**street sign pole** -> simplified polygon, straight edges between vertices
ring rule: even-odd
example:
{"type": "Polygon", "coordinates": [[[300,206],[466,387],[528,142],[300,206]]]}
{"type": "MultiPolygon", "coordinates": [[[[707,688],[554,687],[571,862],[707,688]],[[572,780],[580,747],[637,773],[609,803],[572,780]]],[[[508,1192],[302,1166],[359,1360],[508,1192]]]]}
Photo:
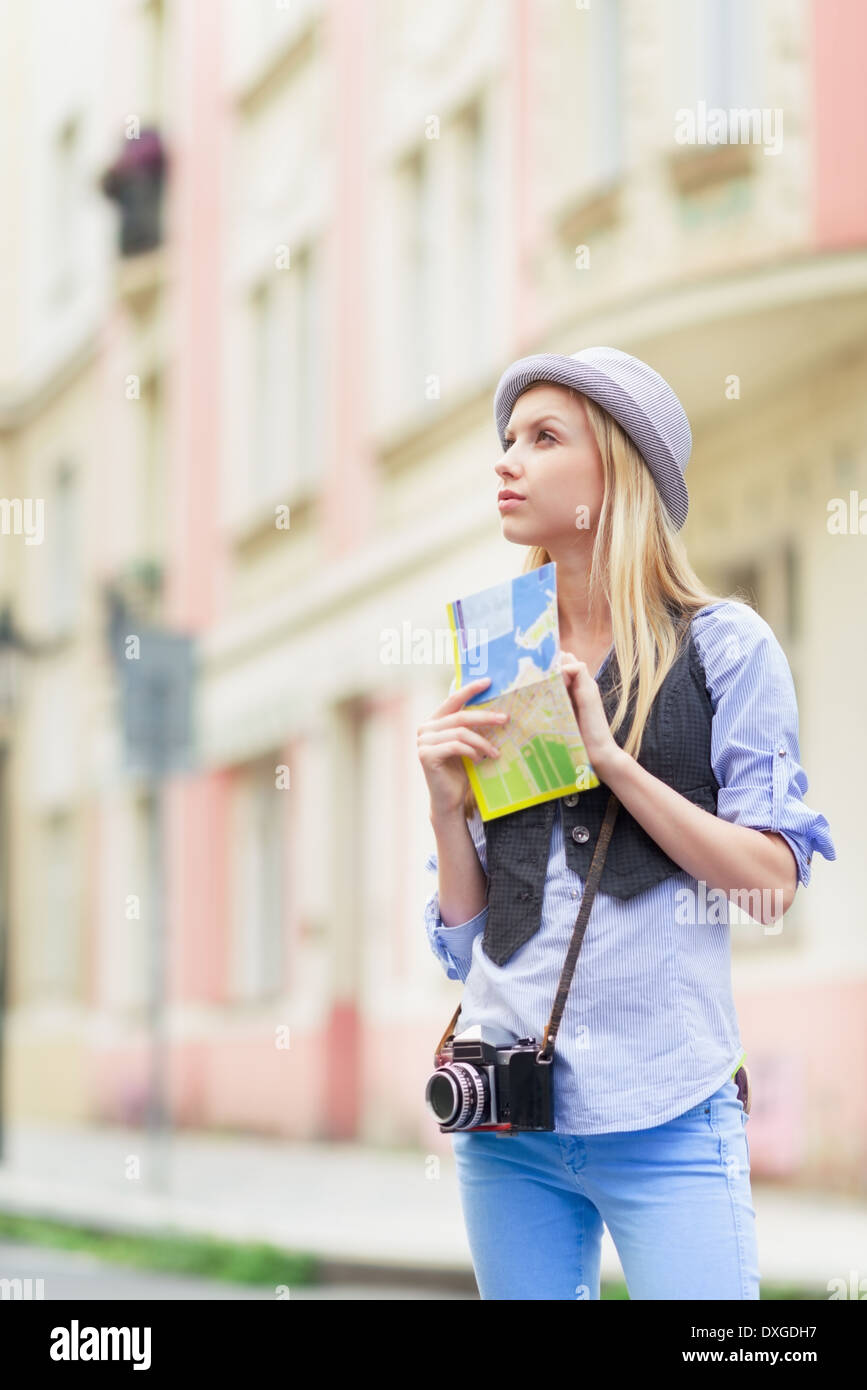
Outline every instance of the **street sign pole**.
{"type": "Polygon", "coordinates": [[[148,789],[147,833],[148,1017],[150,1044],[150,1069],[147,1111],[147,1127],[150,1162],[149,1186],[154,1193],[164,1194],[169,1190],[170,1112],[168,1013],[168,922],[166,904],[165,841],[165,783],[170,773],[189,769],[192,746],[192,691],[194,668],[194,641],[187,636],[142,624],[127,611],[120,599],[112,598],[110,641],[120,680],[126,769],[144,775],[148,789]],[[130,636],[139,639],[127,651],[130,636]]]}
{"type": "Polygon", "coordinates": [[[149,986],[148,1009],[150,1042],[150,1082],[148,1090],[148,1128],[152,1191],[164,1194],[169,1190],[169,1134],[168,1073],[169,1065],[167,1027],[166,913],[165,905],[163,785],[159,779],[153,780],[148,801],[149,953],[149,986]]]}

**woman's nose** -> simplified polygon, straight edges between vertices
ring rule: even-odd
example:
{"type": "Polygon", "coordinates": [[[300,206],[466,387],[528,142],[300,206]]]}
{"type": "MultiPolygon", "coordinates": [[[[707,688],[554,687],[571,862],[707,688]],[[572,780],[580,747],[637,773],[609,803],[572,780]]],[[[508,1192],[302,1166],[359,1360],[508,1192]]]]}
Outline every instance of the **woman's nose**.
{"type": "Polygon", "coordinates": [[[501,483],[512,482],[519,475],[519,470],[512,463],[507,464],[501,459],[495,466],[494,470],[501,483]]]}

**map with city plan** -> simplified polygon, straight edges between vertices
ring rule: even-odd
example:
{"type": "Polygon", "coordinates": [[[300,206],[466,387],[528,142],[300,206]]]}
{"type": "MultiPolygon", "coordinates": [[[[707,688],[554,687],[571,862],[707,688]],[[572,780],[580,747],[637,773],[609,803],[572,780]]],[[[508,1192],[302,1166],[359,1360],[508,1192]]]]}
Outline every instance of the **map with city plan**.
{"type": "Polygon", "coordinates": [[[483,735],[500,750],[500,758],[485,758],[476,763],[466,756],[463,760],[482,818],[486,821],[528,806],[600,785],[589,764],[572,704],[559,668],[559,638],[555,562],[550,563],[446,605],[453,637],[456,673],[453,690],[484,676],[492,678],[490,684],[466,702],[466,706],[494,707],[510,714],[504,726],[482,726],[483,735]]]}

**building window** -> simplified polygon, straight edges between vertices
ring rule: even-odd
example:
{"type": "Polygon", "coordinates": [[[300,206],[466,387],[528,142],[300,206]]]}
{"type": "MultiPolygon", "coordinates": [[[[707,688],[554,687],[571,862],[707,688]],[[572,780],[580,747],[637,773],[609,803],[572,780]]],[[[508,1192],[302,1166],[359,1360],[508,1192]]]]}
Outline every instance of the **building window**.
{"type": "Polygon", "coordinates": [[[291,377],[291,410],[292,432],[290,453],[292,490],[305,490],[318,476],[322,462],[322,452],[326,444],[325,419],[325,359],[319,258],[313,247],[307,246],[293,258],[293,267],[288,273],[291,277],[291,328],[294,345],[294,370],[291,377]]]}
{"type": "Polygon", "coordinates": [[[400,274],[398,350],[403,373],[405,398],[409,403],[421,405],[424,399],[425,378],[436,371],[434,335],[434,299],[433,292],[434,248],[433,188],[430,153],[426,141],[404,161],[400,176],[403,233],[400,274]]]}
{"type": "Polygon", "coordinates": [[[162,557],[166,547],[165,525],[166,515],[164,439],[163,428],[163,394],[161,377],[152,374],[144,385],[142,403],[144,412],[143,465],[141,481],[142,493],[141,502],[144,534],[143,547],[147,558],[162,557]]]}
{"type": "Polygon", "coordinates": [[[753,28],[757,7],[749,0],[671,0],[668,16],[670,26],[667,45],[668,85],[676,107],[696,107],[700,101],[708,109],[749,107],[757,102],[755,57],[753,28]]]}
{"type": "Polygon", "coordinates": [[[55,135],[52,154],[52,177],[54,197],[54,217],[47,222],[49,241],[47,263],[51,271],[50,290],[56,301],[72,298],[78,286],[82,245],[82,230],[81,226],[83,175],[81,164],[81,126],[78,118],[70,118],[64,122],[55,135]]]}
{"type": "Polygon", "coordinates": [[[629,27],[621,24],[621,0],[604,0],[584,8],[569,5],[555,6],[546,14],[538,62],[538,92],[536,104],[539,139],[535,177],[530,180],[537,197],[552,201],[570,247],[609,226],[618,213],[615,198],[624,160],[622,110],[624,106],[623,55],[629,27]],[[573,228],[572,216],[578,214],[573,228]]]}
{"type": "Polygon", "coordinates": [[[270,503],[286,484],[288,476],[288,398],[291,373],[290,333],[288,310],[288,270],[275,270],[255,288],[251,298],[251,424],[252,458],[248,474],[251,506],[270,503]]]}
{"type": "Polygon", "coordinates": [[[473,375],[487,360],[490,346],[489,332],[492,321],[492,250],[493,238],[491,208],[492,193],[489,131],[484,104],[475,102],[459,116],[457,123],[457,244],[455,249],[459,267],[458,333],[457,344],[464,357],[465,370],[473,375]]]}
{"type": "Polygon", "coordinates": [[[230,993],[238,1001],[253,1001],[272,997],[282,993],[285,967],[283,874],[285,845],[286,797],[290,794],[277,786],[277,768],[282,760],[277,752],[268,757],[257,761],[239,773],[234,807],[235,819],[233,842],[235,846],[233,940],[230,993]]]}
{"type": "Polygon", "coordinates": [[[163,414],[163,385],[159,375],[153,374],[142,383],[140,401],[138,406],[140,426],[139,445],[139,468],[137,482],[137,546],[139,559],[149,562],[159,562],[164,555],[166,547],[165,526],[166,513],[163,414]]]}
{"type": "Polygon", "coordinates": [[[63,812],[48,817],[42,825],[38,878],[34,885],[39,905],[35,930],[29,933],[31,995],[38,1002],[68,1002],[77,1000],[79,989],[80,926],[79,921],[80,883],[74,820],[71,814],[63,812]]]}
{"type": "Polygon", "coordinates": [[[751,606],[769,623],[781,644],[785,649],[794,673],[795,664],[793,657],[799,650],[803,636],[802,617],[802,574],[801,553],[796,539],[790,535],[785,535],[768,544],[761,556],[755,556],[726,564],[714,570],[712,586],[720,593],[734,593],[751,606]]]}
{"type": "Polygon", "coordinates": [[[54,631],[64,634],[73,626],[78,612],[80,593],[81,565],[80,546],[80,503],[77,473],[68,462],[62,462],[57,469],[53,489],[53,515],[49,523],[52,536],[51,550],[50,607],[54,631]]]}
{"type": "Polygon", "coordinates": [[[251,297],[251,421],[252,459],[249,502],[252,510],[291,497],[294,492],[306,490],[319,475],[325,443],[324,428],[324,340],[319,259],[312,245],[291,251],[290,265],[273,271],[257,285],[251,297]]]}
{"type": "Polygon", "coordinates": [[[585,116],[588,137],[585,148],[587,187],[608,185],[618,177],[622,163],[622,118],[623,96],[621,74],[621,57],[620,0],[605,0],[604,4],[595,4],[579,16],[580,23],[587,25],[586,105],[585,116]]]}
{"type": "Polygon", "coordinates": [[[147,0],[140,11],[141,36],[136,46],[139,65],[139,89],[142,93],[141,110],[147,123],[156,125],[160,123],[163,115],[165,28],[165,0],[147,0]]]}
{"type": "Polygon", "coordinates": [[[719,586],[720,592],[733,594],[759,612],[760,573],[757,562],[745,562],[726,566],[722,573],[723,577],[719,586]]]}
{"type": "Polygon", "coordinates": [[[729,109],[752,105],[754,101],[751,32],[751,0],[704,0],[696,8],[698,35],[697,65],[699,82],[699,96],[707,103],[707,107],[729,109]]]}

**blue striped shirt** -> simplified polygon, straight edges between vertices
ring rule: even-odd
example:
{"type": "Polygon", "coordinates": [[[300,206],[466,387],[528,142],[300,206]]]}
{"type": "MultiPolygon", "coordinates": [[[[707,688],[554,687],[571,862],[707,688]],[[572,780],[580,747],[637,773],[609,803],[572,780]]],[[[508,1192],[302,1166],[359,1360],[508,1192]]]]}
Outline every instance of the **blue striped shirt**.
{"type": "MultiPolygon", "coordinates": [[[[732,993],[730,953],[730,904],[726,895],[707,889],[703,911],[700,882],[683,871],[625,901],[597,890],[555,1045],[554,1064],[555,1131],[576,1134],[628,1131],[665,1123],[711,1095],[733,1072],[744,1054],[732,993]]],[[[712,705],[711,762],[719,786],[717,815],[730,822],[783,834],[795,854],[799,884],[808,885],[813,851],[835,860],[828,821],[803,803],[808,782],[800,763],[797,704],[789,663],[769,624],[746,603],[727,600],[705,606],[693,617],[692,630],[704,668],[712,705]]],[[[457,1030],[485,1022],[542,1041],[585,884],[566,862],[560,806],[553,825],[540,928],[503,966],[494,965],[481,949],[488,908],[466,923],[446,927],[440,917],[437,890],[427,899],[424,916],[430,946],[449,976],[465,984],[457,1030]]],[[[483,822],[477,809],[468,824],[482,866],[487,871],[483,822]]],[[[437,870],[437,856],[432,852],[425,867],[437,870]]]]}

